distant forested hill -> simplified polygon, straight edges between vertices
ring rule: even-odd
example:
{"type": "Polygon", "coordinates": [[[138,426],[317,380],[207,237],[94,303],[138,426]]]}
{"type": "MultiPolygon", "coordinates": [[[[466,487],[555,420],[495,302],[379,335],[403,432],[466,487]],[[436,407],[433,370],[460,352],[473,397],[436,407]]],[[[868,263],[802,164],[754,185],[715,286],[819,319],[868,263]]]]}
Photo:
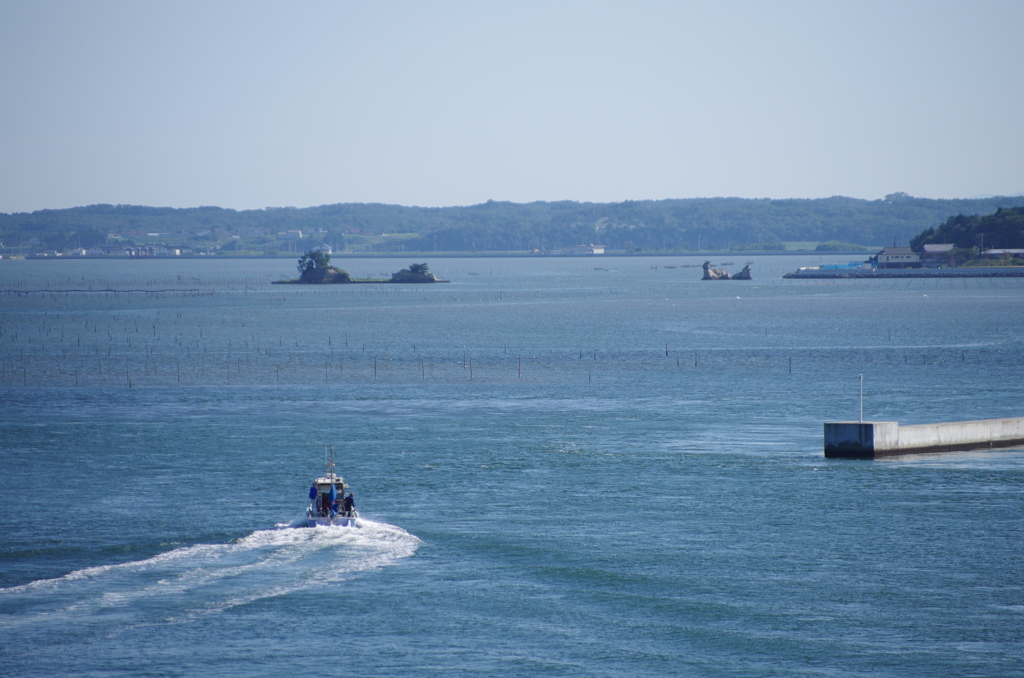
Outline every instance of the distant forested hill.
{"type": "Polygon", "coordinates": [[[951,217],[937,228],[928,228],[909,242],[915,248],[931,243],[947,243],[963,249],[979,247],[1002,249],[1024,249],[1024,208],[1000,208],[995,213],[982,216],[969,216],[961,214],[951,217]]]}
{"type": "Polygon", "coordinates": [[[377,204],[337,204],[306,208],[272,208],[240,211],[211,207],[178,209],[120,205],[103,205],[0,215],[0,240],[9,253],[13,247],[30,251],[109,245],[113,242],[163,242],[219,250],[275,252],[284,249],[279,233],[297,229],[314,237],[301,243],[323,242],[339,248],[391,251],[546,251],[579,244],[601,244],[612,250],[672,251],[767,246],[784,241],[839,241],[867,245],[890,244],[894,237],[901,243],[958,215],[989,214],[1000,208],[1024,205],[1024,196],[961,200],[932,200],[896,193],[874,201],[837,197],[821,199],[750,199],[732,198],[676,199],[614,203],[538,202],[523,204],[493,201],[466,207],[425,208],[377,204]],[[411,234],[401,238],[380,238],[381,234],[411,234]]]}

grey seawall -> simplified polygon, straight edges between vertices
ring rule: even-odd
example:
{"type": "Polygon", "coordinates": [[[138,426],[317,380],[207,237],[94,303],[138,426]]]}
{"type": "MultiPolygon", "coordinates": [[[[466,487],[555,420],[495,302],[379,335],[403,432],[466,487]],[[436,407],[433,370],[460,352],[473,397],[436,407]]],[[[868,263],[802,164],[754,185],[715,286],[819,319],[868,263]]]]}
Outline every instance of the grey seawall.
{"type": "Polygon", "coordinates": [[[855,269],[801,269],[795,272],[786,273],[782,277],[786,279],[854,279],[961,278],[1018,277],[1024,277],[1024,267],[1017,266],[1013,267],[986,267],[952,268],[884,269],[867,270],[855,269]]]}
{"type": "Polygon", "coordinates": [[[824,424],[824,453],[826,458],[872,458],[907,454],[1001,448],[1024,446],[1024,417],[902,426],[893,421],[855,422],[828,422],[824,424]]]}

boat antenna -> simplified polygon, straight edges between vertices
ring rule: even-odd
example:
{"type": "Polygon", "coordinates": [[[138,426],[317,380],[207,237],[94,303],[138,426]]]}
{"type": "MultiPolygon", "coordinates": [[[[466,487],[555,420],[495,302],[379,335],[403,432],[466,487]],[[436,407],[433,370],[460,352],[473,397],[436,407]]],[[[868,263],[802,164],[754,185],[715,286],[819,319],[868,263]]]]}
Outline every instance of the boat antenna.
{"type": "Polygon", "coordinates": [[[330,459],[329,468],[332,481],[333,481],[335,475],[334,452],[334,446],[332,443],[330,446],[330,459]]]}

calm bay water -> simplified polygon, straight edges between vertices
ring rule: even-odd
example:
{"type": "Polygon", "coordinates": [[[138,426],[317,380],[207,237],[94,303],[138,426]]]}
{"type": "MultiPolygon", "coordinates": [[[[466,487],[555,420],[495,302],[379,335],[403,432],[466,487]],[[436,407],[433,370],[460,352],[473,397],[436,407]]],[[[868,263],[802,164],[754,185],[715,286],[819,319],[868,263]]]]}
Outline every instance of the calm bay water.
{"type": "MultiPolygon", "coordinates": [[[[295,287],[268,284],[295,271],[293,261],[0,261],[0,464],[0,674],[7,676],[493,675],[902,676],[1024,675],[1024,450],[926,455],[871,462],[824,460],[821,422],[858,417],[858,375],[864,374],[864,417],[911,423],[1024,415],[1024,280],[782,281],[784,271],[839,258],[757,257],[753,282],[700,282],[699,258],[428,259],[452,285],[295,287]],[[362,529],[283,529],[303,511],[309,480],[323,468],[323,444],[331,444],[364,519],[362,529]]],[[[355,275],[380,275],[408,265],[409,259],[336,261],[355,275]]]]}

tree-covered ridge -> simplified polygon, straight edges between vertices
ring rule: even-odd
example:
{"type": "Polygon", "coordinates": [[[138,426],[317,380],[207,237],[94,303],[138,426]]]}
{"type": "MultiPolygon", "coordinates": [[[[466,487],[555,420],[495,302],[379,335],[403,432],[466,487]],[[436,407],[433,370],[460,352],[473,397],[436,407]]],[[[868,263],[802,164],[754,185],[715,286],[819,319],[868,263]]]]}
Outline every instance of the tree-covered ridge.
{"type": "Polygon", "coordinates": [[[300,253],[319,241],[341,251],[358,247],[379,251],[551,251],[578,244],[601,244],[611,250],[676,251],[680,250],[775,247],[782,241],[837,241],[865,245],[878,245],[907,239],[954,216],[990,213],[1000,208],[1024,206],[1024,196],[963,200],[933,200],[897,193],[872,201],[841,197],[784,200],[727,198],[675,199],[611,203],[547,202],[517,203],[492,201],[474,206],[433,208],[351,203],[303,208],[273,208],[239,211],[215,207],[175,209],[121,205],[103,205],[0,215],[0,240],[9,251],[13,246],[31,251],[123,243],[160,241],[221,252],[240,251],[278,252],[292,247],[279,234],[295,230],[303,231],[300,253]],[[382,234],[408,234],[401,238],[380,238],[382,234]]]}
{"type": "Polygon", "coordinates": [[[970,249],[976,247],[1003,249],[1024,249],[1024,207],[998,208],[995,213],[982,216],[971,216],[958,214],[949,218],[937,228],[929,228],[910,240],[911,247],[917,249],[926,244],[938,243],[943,244],[951,244],[960,249],[970,249]]]}

